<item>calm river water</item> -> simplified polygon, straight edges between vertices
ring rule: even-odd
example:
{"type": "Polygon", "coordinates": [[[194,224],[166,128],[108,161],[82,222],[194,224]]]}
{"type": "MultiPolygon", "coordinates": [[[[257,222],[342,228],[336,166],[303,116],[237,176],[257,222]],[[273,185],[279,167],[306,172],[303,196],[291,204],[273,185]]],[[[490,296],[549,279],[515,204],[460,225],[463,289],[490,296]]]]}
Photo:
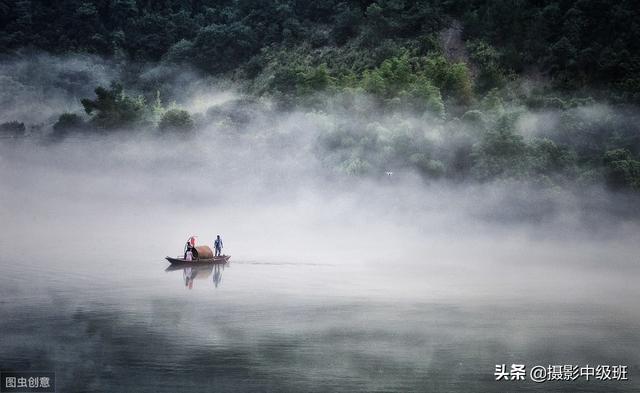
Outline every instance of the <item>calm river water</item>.
{"type": "Polygon", "coordinates": [[[392,258],[367,265],[333,262],[320,264],[301,261],[271,262],[233,258],[228,267],[167,271],[161,255],[157,257],[74,257],[74,250],[67,260],[31,256],[26,249],[18,259],[12,250],[0,260],[1,276],[0,363],[4,371],[46,370],[56,372],[58,392],[133,392],[270,391],[276,392],[383,391],[490,392],[495,391],[632,392],[640,389],[640,321],[637,302],[638,290],[630,276],[591,266],[581,271],[515,269],[503,266],[492,269],[445,266],[427,269],[414,266],[411,271],[392,258]],[[567,382],[495,381],[495,364],[520,365],[628,365],[629,381],[585,381],[567,382]],[[575,280],[557,281],[554,276],[574,273],[575,280]],[[502,278],[486,281],[498,271],[502,278]],[[521,274],[533,278],[517,280],[521,274]]]}

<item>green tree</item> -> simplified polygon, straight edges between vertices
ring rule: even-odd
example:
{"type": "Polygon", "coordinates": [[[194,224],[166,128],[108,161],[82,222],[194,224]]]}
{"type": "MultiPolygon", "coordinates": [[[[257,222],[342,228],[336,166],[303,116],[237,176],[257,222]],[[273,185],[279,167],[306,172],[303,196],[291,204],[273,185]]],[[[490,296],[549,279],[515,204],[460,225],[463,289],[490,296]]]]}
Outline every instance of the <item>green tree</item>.
{"type": "Polygon", "coordinates": [[[428,111],[440,117],[444,116],[444,105],[439,89],[430,81],[428,77],[413,69],[409,56],[405,53],[401,56],[391,58],[386,60],[377,68],[364,71],[361,84],[365,91],[384,99],[390,104],[395,104],[420,112],[428,111]]]}
{"type": "Polygon", "coordinates": [[[340,3],[337,8],[337,12],[334,17],[333,28],[333,35],[335,42],[339,45],[345,44],[349,39],[357,34],[362,15],[360,10],[345,3],[340,3]]]}
{"type": "Polygon", "coordinates": [[[430,81],[423,77],[421,77],[407,87],[406,94],[404,91],[400,94],[401,102],[406,106],[417,112],[428,112],[440,118],[443,118],[445,114],[445,107],[439,89],[432,85],[430,81]]]}
{"type": "Polygon", "coordinates": [[[320,66],[304,68],[301,67],[296,70],[297,74],[293,79],[296,89],[298,94],[303,95],[313,94],[312,93],[325,91],[327,89],[333,84],[333,79],[329,74],[326,64],[321,64],[320,66]]]}
{"type": "Polygon", "coordinates": [[[478,68],[478,73],[475,83],[476,90],[480,93],[486,93],[492,89],[504,87],[506,82],[505,71],[503,71],[501,64],[501,55],[497,49],[481,40],[475,40],[468,43],[467,46],[471,60],[478,68]]]}
{"type": "Polygon", "coordinates": [[[472,81],[468,70],[466,64],[460,62],[456,63],[450,63],[443,55],[431,55],[425,58],[424,73],[440,90],[445,98],[451,97],[461,104],[467,105],[470,104],[472,97],[472,81]]]}
{"type": "Polygon", "coordinates": [[[194,46],[192,42],[186,39],[182,39],[170,47],[166,54],[164,55],[163,59],[169,63],[173,63],[182,64],[180,63],[188,64],[191,62],[194,55],[194,46]]]}
{"type": "Polygon", "coordinates": [[[441,177],[444,173],[445,169],[444,164],[440,161],[429,158],[427,154],[421,153],[415,153],[409,157],[409,161],[419,170],[421,174],[428,177],[437,178],[441,177]]]}
{"type": "Polygon", "coordinates": [[[607,183],[611,188],[618,189],[626,189],[640,190],[640,161],[633,159],[628,149],[615,149],[607,151],[604,155],[603,160],[605,164],[605,176],[607,183]]]}
{"type": "Polygon", "coordinates": [[[575,153],[565,147],[559,146],[551,140],[546,138],[534,139],[529,146],[530,167],[533,173],[546,175],[554,173],[558,173],[569,169],[575,165],[576,158],[575,153]]]}
{"type": "Polygon", "coordinates": [[[513,127],[514,119],[509,116],[504,116],[499,119],[497,126],[484,134],[480,142],[474,146],[472,155],[474,159],[474,164],[472,171],[476,177],[481,180],[487,180],[498,177],[513,178],[517,178],[521,177],[526,173],[527,167],[527,146],[523,139],[523,137],[515,132],[513,127]]]}
{"type": "Polygon", "coordinates": [[[163,115],[158,125],[158,128],[163,131],[191,131],[194,127],[194,123],[190,115],[187,111],[178,109],[170,109],[163,115]]]}
{"type": "Polygon", "coordinates": [[[64,113],[59,116],[57,122],[53,126],[54,136],[61,136],[73,131],[76,131],[82,128],[85,124],[81,117],[76,114],[72,113],[64,113]]]}
{"type": "Polygon", "coordinates": [[[257,38],[250,27],[239,22],[235,22],[227,25],[213,24],[199,31],[194,43],[194,59],[197,65],[204,70],[214,73],[221,73],[237,67],[239,63],[247,60],[258,51],[257,38]]]}
{"type": "Polygon", "coordinates": [[[116,83],[112,83],[109,88],[99,87],[95,89],[96,99],[92,100],[87,98],[80,100],[86,113],[91,116],[90,123],[100,129],[114,129],[140,125],[144,119],[145,111],[145,101],[143,97],[131,97],[126,95],[121,84],[116,83]]]}
{"type": "Polygon", "coordinates": [[[16,121],[11,121],[0,124],[0,135],[7,137],[17,137],[24,136],[26,129],[24,123],[16,121]]]}

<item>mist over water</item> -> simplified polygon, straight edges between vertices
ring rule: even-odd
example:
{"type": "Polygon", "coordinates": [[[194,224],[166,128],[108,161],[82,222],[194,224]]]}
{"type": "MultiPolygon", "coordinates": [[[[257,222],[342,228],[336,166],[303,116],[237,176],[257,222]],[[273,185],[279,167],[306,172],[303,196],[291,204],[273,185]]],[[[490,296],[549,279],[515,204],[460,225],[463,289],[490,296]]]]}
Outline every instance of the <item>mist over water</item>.
{"type": "MultiPolygon", "coordinates": [[[[198,114],[198,129],[189,135],[163,134],[151,129],[124,130],[108,135],[80,131],[53,143],[38,129],[22,139],[0,139],[1,314],[0,366],[10,370],[55,370],[62,391],[203,391],[205,387],[218,391],[505,391],[493,378],[495,364],[626,364],[637,377],[640,315],[637,303],[638,246],[640,238],[637,198],[595,186],[581,190],[548,188],[516,182],[475,183],[425,179],[408,167],[373,167],[366,177],[334,169],[337,158],[326,148],[323,137],[343,124],[369,124],[368,130],[384,134],[385,125],[403,121],[428,134],[433,141],[443,140],[442,127],[435,119],[342,111],[279,110],[270,102],[244,101],[239,91],[192,78],[193,94],[174,95],[178,105],[198,114]],[[219,272],[205,269],[196,273],[190,288],[182,270],[165,272],[164,257],[179,255],[186,237],[198,234],[200,243],[211,245],[216,234],[221,234],[232,263],[219,272]],[[229,108],[243,108],[241,120],[228,120],[229,108]]],[[[4,89],[0,119],[45,124],[61,108],[79,109],[74,97],[115,74],[109,67],[91,72],[90,82],[77,84],[77,75],[97,66],[88,59],[66,59],[60,68],[74,74],[71,85],[16,94],[4,89]]],[[[520,384],[521,389],[576,391],[636,391],[639,385],[634,377],[626,383],[520,384]]],[[[524,116],[521,133],[551,132],[554,114],[524,116]]],[[[46,82],[25,80],[24,64],[2,65],[2,80],[46,87],[46,82]]]]}

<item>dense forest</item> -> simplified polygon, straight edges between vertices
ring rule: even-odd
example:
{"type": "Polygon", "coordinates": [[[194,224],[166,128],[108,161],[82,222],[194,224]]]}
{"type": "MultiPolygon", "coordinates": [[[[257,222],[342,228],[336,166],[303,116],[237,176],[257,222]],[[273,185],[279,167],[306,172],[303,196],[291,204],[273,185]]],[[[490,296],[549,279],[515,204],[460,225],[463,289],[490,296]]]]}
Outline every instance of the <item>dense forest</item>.
{"type": "Polygon", "coordinates": [[[268,1],[243,0],[201,1],[70,0],[55,2],[25,0],[0,2],[0,51],[6,53],[30,47],[57,52],[88,52],[146,61],[190,62],[213,75],[241,69],[243,77],[253,77],[269,64],[268,60],[286,57],[282,50],[295,52],[298,61],[305,63],[304,55],[312,55],[307,66],[326,64],[330,75],[336,78],[377,66],[387,58],[406,50],[419,57],[435,49],[435,35],[456,20],[463,25],[464,40],[470,47],[471,58],[482,73],[478,88],[484,90],[500,86],[500,78],[492,67],[499,67],[503,73],[540,73],[550,76],[557,85],[564,88],[601,87],[614,88],[621,97],[636,99],[640,86],[640,11],[635,1],[587,0],[541,1],[524,0],[474,1],[447,0],[409,1],[394,0],[358,1],[327,0],[316,2],[290,0],[268,1]]]}
{"type": "MultiPolygon", "coordinates": [[[[381,130],[364,122],[361,127],[344,124],[319,140],[339,161],[338,167],[350,173],[365,173],[373,168],[405,165],[419,170],[427,179],[441,177],[483,180],[502,178],[526,178],[550,185],[605,183],[616,189],[640,189],[640,118],[635,110],[640,101],[640,9],[634,1],[588,0],[537,1],[533,0],[317,1],[282,0],[276,1],[237,0],[203,1],[70,0],[55,2],[28,0],[0,2],[0,51],[6,59],[42,50],[56,54],[92,53],[128,65],[119,81],[95,89],[96,96],[82,99],[83,113],[63,113],[52,128],[59,136],[90,126],[101,130],[153,124],[159,131],[192,130],[199,124],[185,109],[163,107],[158,87],[137,85],[135,74],[145,63],[193,68],[204,75],[233,81],[243,86],[250,97],[269,97],[283,109],[299,106],[321,111],[338,104],[342,110],[358,113],[356,94],[368,95],[378,110],[391,115],[401,113],[419,114],[437,122],[442,136],[437,142],[406,123],[401,130],[381,130]],[[528,138],[515,131],[524,114],[548,112],[557,119],[554,128],[528,138]],[[594,105],[605,105],[599,116],[584,116],[594,105]],[[126,93],[133,89],[141,95],[126,93]]],[[[26,131],[22,119],[0,125],[1,133],[19,135],[26,131]]],[[[252,101],[236,103],[228,117],[259,105],[252,101]]]]}

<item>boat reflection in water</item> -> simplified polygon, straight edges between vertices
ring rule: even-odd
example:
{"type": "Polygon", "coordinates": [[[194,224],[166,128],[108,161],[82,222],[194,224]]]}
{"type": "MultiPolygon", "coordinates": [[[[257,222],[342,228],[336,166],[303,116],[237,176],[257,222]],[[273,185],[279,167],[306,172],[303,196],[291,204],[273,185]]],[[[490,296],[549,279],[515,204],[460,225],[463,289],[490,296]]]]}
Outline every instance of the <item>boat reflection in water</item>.
{"type": "Polygon", "coordinates": [[[216,288],[222,283],[222,273],[224,270],[226,264],[213,264],[209,263],[203,264],[188,264],[184,264],[168,266],[165,270],[166,272],[179,271],[183,271],[183,278],[186,288],[191,289],[193,288],[195,280],[204,280],[212,276],[212,281],[216,288]]]}

